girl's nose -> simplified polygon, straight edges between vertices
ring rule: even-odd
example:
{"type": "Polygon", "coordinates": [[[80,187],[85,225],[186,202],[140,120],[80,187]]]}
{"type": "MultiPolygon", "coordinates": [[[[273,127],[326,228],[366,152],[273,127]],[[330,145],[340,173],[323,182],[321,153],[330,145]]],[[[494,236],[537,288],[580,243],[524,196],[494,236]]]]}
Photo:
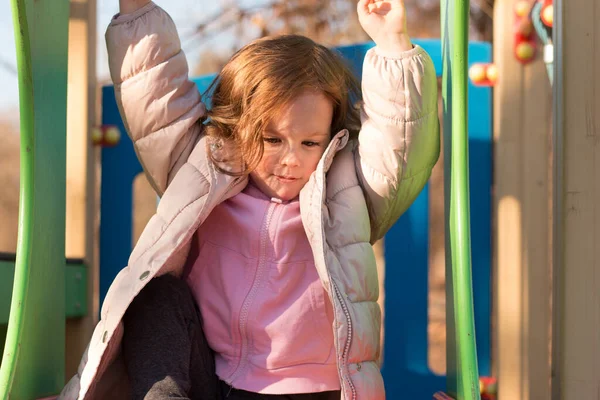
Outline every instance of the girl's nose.
{"type": "Polygon", "coordinates": [[[281,160],[282,165],[284,165],[288,167],[295,167],[300,165],[299,153],[298,150],[293,147],[287,149],[281,160]]]}

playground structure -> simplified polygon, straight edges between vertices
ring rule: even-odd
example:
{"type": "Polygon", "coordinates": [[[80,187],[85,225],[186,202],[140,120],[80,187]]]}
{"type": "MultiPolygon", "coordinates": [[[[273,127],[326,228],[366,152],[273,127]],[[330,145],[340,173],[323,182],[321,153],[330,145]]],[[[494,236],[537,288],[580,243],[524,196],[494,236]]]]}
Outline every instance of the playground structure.
{"type": "MultiPolygon", "coordinates": [[[[494,227],[492,232],[494,276],[493,347],[491,372],[498,378],[500,399],[594,399],[599,381],[594,371],[598,353],[598,282],[593,279],[593,265],[600,256],[595,253],[593,232],[600,221],[593,218],[597,195],[595,191],[595,136],[600,125],[599,86],[594,77],[598,62],[600,34],[593,24],[600,16],[589,12],[582,0],[574,0],[565,5],[555,4],[555,24],[570,32],[569,36],[556,35],[555,45],[554,104],[550,103],[550,86],[541,59],[524,66],[513,57],[513,38],[502,33],[514,17],[514,2],[496,1],[494,55],[499,77],[494,93],[494,227]],[[553,354],[548,350],[551,325],[553,354]],[[550,143],[551,117],[554,121],[554,132],[550,143]],[[550,276],[556,293],[551,293],[550,276]],[[599,40],[586,39],[590,34],[599,40]]],[[[53,245],[48,238],[33,244],[31,275],[41,286],[52,287],[54,293],[75,288],[67,294],[64,308],[60,295],[57,302],[47,302],[48,293],[35,293],[31,301],[39,308],[24,328],[23,343],[30,343],[21,367],[44,376],[22,375],[15,387],[29,387],[11,397],[17,399],[56,393],[62,385],[63,378],[72,374],[91,333],[98,307],[99,271],[95,268],[94,233],[93,151],[87,133],[95,123],[93,72],[94,2],[71,5],[69,64],[69,119],[67,123],[67,255],[77,254],[64,273],[73,278],[66,283],[62,274],[44,268],[47,264],[64,265],[64,252],[58,239],[53,245]],[[65,370],[61,366],[65,336],[67,340],[67,360],[65,370]],[[87,111],[78,115],[70,110],[83,108],[87,111]],[[64,316],[71,317],[64,331],[64,316]],[[35,340],[43,329],[43,341],[35,340]]],[[[64,125],[54,124],[51,132],[44,121],[56,121],[61,100],[44,101],[44,93],[35,92],[35,130],[44,128],[44,135],[36,134],[35,149],[52,146],[56,154],[35,164],[32,173],[49,177],[46,185],[36,186],[33,200],[58,190],[50,182],[65,185],[57,171],[64,170],[64,125]]],[[[45,62],[46,75],[36,75],[54,84],[45,90],[66,91],[66,30],[54,31],[56,35],[32,40],[33,71],[45,62]]],[[[43,223],[60,231],[64,223],[64,199],[59,196],[52,202],[31,201],[34,216],[43,215],[43,223]]],[[[45,25],[62,20],[66,26],[66,8],[46,5],[47,9],[35,13],[31,31],[42,30],[45,25]]],[[[11,263],[5,261],[0,266],[0,308],[5,306],[6,282],[12,283],[11,263]]],[[[457,398],[470,398],[464,392],[457,398]]]]}

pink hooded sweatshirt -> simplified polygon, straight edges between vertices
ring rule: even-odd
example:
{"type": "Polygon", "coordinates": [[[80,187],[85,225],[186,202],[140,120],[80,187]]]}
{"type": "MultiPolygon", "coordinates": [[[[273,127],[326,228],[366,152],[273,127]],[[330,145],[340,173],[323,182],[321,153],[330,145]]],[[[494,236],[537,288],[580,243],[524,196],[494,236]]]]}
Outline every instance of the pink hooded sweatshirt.
{"type": "Polygon", "coordinates": [[[271,199],[250,183],[244,191],[217,206],[207,219],[197,236],[199,254],[187,278],[202,315],[204,331],[209,344],[216,353],[216,370],[219,377],[236,388],[259,393],[276,394],[309,393],[340,389],[332,332],[333,312],[331,303],[319,279],[310,245],[302,224],[299,201],[283,202],[277,199],[271,199]]]}

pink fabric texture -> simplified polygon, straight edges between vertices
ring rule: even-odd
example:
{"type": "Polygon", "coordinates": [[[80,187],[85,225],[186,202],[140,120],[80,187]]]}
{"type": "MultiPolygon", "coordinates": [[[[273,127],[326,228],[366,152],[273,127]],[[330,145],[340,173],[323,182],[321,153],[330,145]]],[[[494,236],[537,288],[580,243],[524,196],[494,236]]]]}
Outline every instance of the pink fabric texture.
{"type": "Polygon", "coordinates": [[[216,354],[217,373],[220,378],[237,388],[253,392],[273,394],[308,393],[340,389],[332,334],[333,308],[316,271],[310,245],[303,228],[298,200],[284,203],[276,199],[270,199],[250,183],[244,191],[216,207],[204,223],[197,236],[199,255],[187,278],[202,315],[206,337],[216,354]]]}

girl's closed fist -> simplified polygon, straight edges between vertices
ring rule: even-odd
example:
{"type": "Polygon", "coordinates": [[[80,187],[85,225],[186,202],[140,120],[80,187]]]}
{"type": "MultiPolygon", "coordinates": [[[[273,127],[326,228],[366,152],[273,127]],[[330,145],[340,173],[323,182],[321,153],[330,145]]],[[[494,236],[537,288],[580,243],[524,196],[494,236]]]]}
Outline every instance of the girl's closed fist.
{"type": "Polygon", "coordinates": [[[358,14],[361,25],[366,32],[377,45],[381,49],[388,53],[401,52],[413,48],[406,30],[406,12],[404,4],[404,0],[359,0],[357,7],[358,14]]]}

